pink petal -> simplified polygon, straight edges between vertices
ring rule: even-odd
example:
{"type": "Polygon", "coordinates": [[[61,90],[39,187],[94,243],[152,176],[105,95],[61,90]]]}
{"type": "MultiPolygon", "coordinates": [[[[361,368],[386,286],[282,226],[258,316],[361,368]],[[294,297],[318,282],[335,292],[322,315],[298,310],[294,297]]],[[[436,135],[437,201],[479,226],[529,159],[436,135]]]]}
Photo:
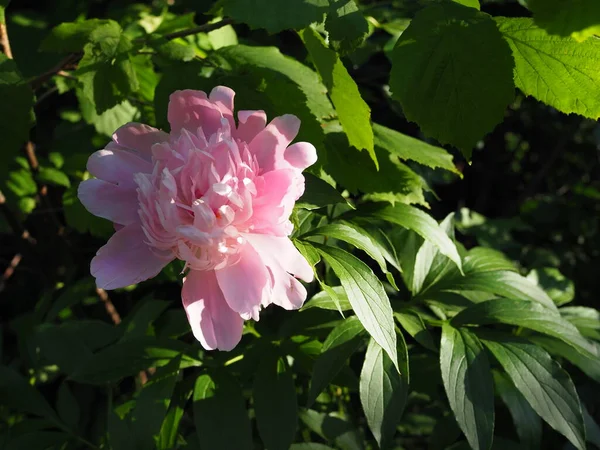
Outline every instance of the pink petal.
{"type": "Polygon", "coordinates": [[[307,282],[312,282],[314,278],[314,273],[311,266],[297,249],[289,238],[274,236],[263,234],[248,233],[243,235],[257,252],[265,264],[269,266],[280,265],[285,271],[290,273],[307,282]]]}
{"type": "Polygon", "coordinates": [[[284,155],[285,160],[294,167],[302,171],[303,170],[312,165],[317,161],[317,153],[315,148],[312,144],[305,142],[299,142],[290,146],[285,150],[284,155]]]}
{"type": "Polygon", "coordinates": [[[299,130],[300,124],[300,120],[294,115],[287,114],[276,118],[271,121],[264,130],[257,134],[255,138],[250,142],[249,147],[250,151],[256,156],[262,173],[268,172],[281,167],[286,167],[280,165],[285,161],[283,158],[284,151],[296,136],[299,130]]]}
{"type": "Polygon", "coordinates": [[[146,173],[152,172],[152,164],[148,161],[131,152],[120,150],[108,150],[100,150],[92,154],[88,160],[87,165],[87,170],[94,176],[108,182],[135,187],[135,183],[133,179],[133,174],[141,172],[146,173]]]}
{"type": "Polygon", "coordinates": [[[157,275],[170,260],[160,258],[154,254],[145,242],[145,236],[139,224],[131,224],[116,232],[104,246],[100,248],[91,263],[91,273],[96,279],[97,287],[105,289],[117,289],[144,281],[157,275]]]}
{"type": "Polygon", "coordinates": [[[295,200],[300,197],[304,189],[303,180],[303,176],[293,169],[285,169],[281,170],[274,170],[265,174],[256,181],[258,193],[253,202],[253,212],[252,221],[256,228],[260,229],[270,225],[280,224],[288,219],[293,209],[295,200]]]}
{"type": "Polygon", "coordinates": [[[79,184],[78,191],[78,196],[81,202],[89,212],[95,215],[109,220],[118,224],[127,225],[139,222],[138,209],[138,200],[135,188],[128,186],[121,186],[98,179],[89,179],[79,184]]]}
{"type": "Polygon", "coordinates": [[[234,264],[215,271],[218,283],[230,308],[239,313],[242,318],[246,319],[253,318],[255,321],[259,319],[260,306],[263,300],[263,297],[268,298],[270,293],[268,284],[269,278],[269,273],[261,259],[251,245],[244,245],[240,253],[240,260],[234,264]]]}
{"type": "Polygon", "coordinates": [[[182,295],[183,304],[195,338],[200,342],[205,349],[210,350],[217,349],[227,351],[231,350],[238,344],[241,339],[243,328],[243,319],[229,307],[218,284],[214,270],[202,271],[191,270],[184,280],[182,295]]]}
{"type": "Polygon", "coordinates": [[[231,88],[223,86],[216,86],[210,93],[209,100],[215,104],[219,109],[224,117],[229,121],[231,129],[232,131],[235,127],[233,116],[235,92],[231,88]]]}
{"type": "Polygon", "coordinates": [[[171,126],[171,133],[179,133],[183,127],[193,133],[201,127],[207,139],[221,128],[222,113],[217,105],[209,100],[208,96],[203,91],[187,90],[182,90],[171,93],[168,109],[168,119],[171,126]]]}
{"type": "Polygon", "coordinates": [[[234,136],[244,142],[249,143],[253,140],[255,136],[265,128],[267,118],[265,112],[261,110],[255,111],[250,111],[244,110],[238,112],[238,126],[236,131],[234,131],[234,136]]]}
{"type": "Polygon", "coordinates": [[[138,152],[140,156],[150,158],[152,145],[156,143],[168,141],[170,136],[162,131],[144,124],[132,122],[124,125],[117,129],[112,136],[115,143],[124,148],[134,150],[138,152]]]}

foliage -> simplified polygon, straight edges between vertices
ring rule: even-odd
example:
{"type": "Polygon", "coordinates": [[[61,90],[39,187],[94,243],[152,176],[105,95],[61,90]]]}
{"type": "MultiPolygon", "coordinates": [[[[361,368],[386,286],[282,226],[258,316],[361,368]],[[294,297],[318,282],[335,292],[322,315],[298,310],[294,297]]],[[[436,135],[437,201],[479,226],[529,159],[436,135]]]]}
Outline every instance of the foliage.
{"type": "Polygon", "coordinates": [[[33,5],[0,3],[0,91],[0,257],[3,273],[0,283],[0,446],[9,449],[256,449],[455,449],[600,447],[600,313],[597,308],[597,276],[600,265],[600,164],[598,160],[600,104],[600,13],[595,0],[560,1],[448,0],[393,1],[321,0],[255,0],[120,2],[63,0],[33,5]],[[264,310],[260,322],[246,322],[241,344],[231,352],[203,351],[192,335],[179,299],[184,265],[171,262],[155,280],[107,293],[95,288],[88,262],[112,231],[110,223],[90,215],[77,200],[76,186],[90,176],[85,163],[92,152],[105,146],[114,129],[133,120],[167,129],[167,99],[175,89],[210,89],[219,83],[235,89],[238,109],[264,109],[269,117],[289,113],[303,120],[299,138],[315,145],[320,160],[306,175],[306,190],[293,211],[294,243],[315,269],[316,281],[308,286],[309,299],[299,311],[264,310]]]}

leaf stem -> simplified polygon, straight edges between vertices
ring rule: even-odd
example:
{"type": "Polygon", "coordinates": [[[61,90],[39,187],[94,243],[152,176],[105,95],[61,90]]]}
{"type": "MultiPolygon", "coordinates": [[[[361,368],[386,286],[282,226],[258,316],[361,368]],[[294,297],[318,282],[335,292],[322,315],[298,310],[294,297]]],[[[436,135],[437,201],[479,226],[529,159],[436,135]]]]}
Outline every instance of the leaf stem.
{"type": "Polygon", "coordinates": [[[0,6],[0,44],[2,47],[4,53],[8,58],[13,59],[13,56],[8,36],[6,24],[5,13],[5,7],[0,6]]]}

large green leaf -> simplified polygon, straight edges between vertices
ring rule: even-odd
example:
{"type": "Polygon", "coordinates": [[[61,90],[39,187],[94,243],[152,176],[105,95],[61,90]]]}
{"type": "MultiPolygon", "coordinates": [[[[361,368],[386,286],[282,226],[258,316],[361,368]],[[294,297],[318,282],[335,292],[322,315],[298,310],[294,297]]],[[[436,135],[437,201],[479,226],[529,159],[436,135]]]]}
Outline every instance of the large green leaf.
{"type": "Polygon", "coordinates": [[[582,370],[582,372],[595,381],[600,383],[600,343],[592,341],[588,342],[592,345],[593,352],[588,352],[584,353],[574,352],[572,346],[557,338],[542,335],[539,335],[528,338],[533,342],[541,346],[552,354],[563,358],[582,370]]]}
{"type": "Polygon", "coordinates": [[[435,352],[439,351],[438,350],[432,335],[424,323],[422,318],[415,312],[408,310],[403,310],[394,313],[395,318],[397,319],[403,329],[407,332],[418,342],[426,348],[435,352]]]}
{"type": "Polygon", "coordinates": [[[193,387],[190,382],[194,379],[186,379],[185,381],[177,384],[166,415],[161,427],[160,433],[156,442],[157,450],[170,450],[174,448],[178,437],[179,426],[184,414],[186,404],[193,392],[193,387]]]}
{"type": "Polygon", "coordinates": [[[441,147],[434,146],[415,138],[406,135],[378,124],[373,124],[373,129],[375,141],[375,145],[382,148],[403,160],[412,160],[433,169],[439,168],[461,175],[453,162],[453,156],[441,147]]]}
{"type": "Polygon", "coordinates": [[[433,243],[443,255],[445,255],[453,261],[460,270],[461,268],[461,259],[455,244],[434,219],[419,209],[403,204],[397,204],[393,206],[375,207],[369,210],[364,209],[373,217],[390,222],[408,229],[412,230],[425,239],[433,243]]]}
{"type": "Polygon", "coordinates": [[[315,363],[311,380],[310,389],[308,397],[308,405],[310,406],[321,392],[331,381],[341,369],[346,360],[355,352],[362,341],[362,335],[364,331],[364,327],[355,315],[345,320],[331,331],[324,343],[320,354],[315,363]]]}
{"type": "Polygon", "coordinates": [[[404,340],[400,334],[398,357],[399,356],[400,373],[394,366],[392,362],[380,346],[372,339],[368,345],[360,377],[360,399],[370,429],[381,448],[387,448],[402,417],[408,396],[409,386],[408,352],[404,340]]]}
{"type": "Polygon", "coordinates": [[[468,330],[455,328],[446,322],[443,326],[440,348],[440,365],[443,382],[450,405],[458,424],[465,435],[471,447],[476,450],[488,450],[492,445],[494,426],[494,404],[493,381],[487,357],[479,339],[468,330]]]}
{"type": "MultiPolygon", "coordinates": [[[[308,409],[300,411],[300,418],[310,430],[328,441],[335,444],[335,448],[342,450],[364,450],[362,439],[357,430],[347,421],[332,414],[321,413],[313,410],[308,409]]],[[[320,447],[315,447],[315,450],[325,450],[320,447]]]]}
{"type": "Polygon", "coordinates": [[[526,300],[506,299],[494,299],[474,305],[462,311],[453,318],[452,322],[455,326],[468,325],[480,325],[498,323],[502,323],[526,328],[555,337],[565,342],[584,355],[596,356],[596,349],[579,332],[575,326],[560,316],[559,312],[536,302],[526,300]]]}
{"type": "Polygon", "coordinates": [[[340,249],[318,245],[317,249],[324,259],[331,267],[340,280],[355,313],[364,327],[375,340],[387,353],[394,364],[398,368],[396,336],[394,325],[393,312],[387,295],[380,280],[376,277],[368,266],[356,257],[340,249]]]}
{"type": "Polygon", "coordinates": [[[111,23],[111,20],[99,19],[91,19],[78,22],[70,22],[62,23],[52,29],[50,33],[42,42],[39,49],[43,51],[66,52],[76,52],[81,51],[89,40],[92,32],[102,26],[111,23]]]}
{"type": "Polygon", "coordinates": [[[312,60],[326,88],[338,114],[339,120],[348,138],[349,144],[360,150],[366,149],[378,169],[378,164],[374,149],[373,131],[370,122],[370,108],[362,98],[357,86],[335,51],[329,49],[319,34],[311,28],[307,28],[301,32],[301,36],[312,60]]]}
{"type": "Polygon", "coordinates": [[[329,4],[329,0],[288,0],[284,1],[260,0],[224,0],[223,5],[223,14],[234,19],[234,20],[246,23],[252,28],[263,28],[272,33],[276,33],[288,29],[299,29],[305,27],[313,22],[321,22],[328,9],[329,4]]]}
{"type": "Polygon", "coordinates": [[[505,370],[514,384],[531,406],[547,423],[566,437],[579,449],[585,450],[585,427],[580,402],[575,387],[568,374],[543,349],[536,345],[515,337],[496,335],[482,341],[492,353],[505,370]]]}
{"type": "Polygon", "coordinates": [[[580,43],[573,39],[550,35],[544,30],[536,26],[531,18],[496,18],[499,29],[511,47],[515,62],[514,76],[517,87],[525,93],[565,113],[575,113],[595,119],[600,118],[600,40],[593,39],[580,43]]]}
{"type": "Polygon", "coordinates": [[[247,413],[245,401],[240,386],[232,376],[224,372],[217,373],[204,373],[197,378],[193,395],[193,407],[194,421],[201,449],[206,450],[253,450],[251,426],[247,413]]]}
{"type": "Polygon", "coordinates": [[[353,309],[342,286],[337,286],[330,289],[334,292],[336,299],[332,298],[329,292],[324,290],[317,293],[305,303],[301,310],[301,311],[313,308],[318,308],[336,311],[347,311],[353,309]]]}
{"type": "Polygon", "coordinates": [[[600,34],[600,3],[595,0],[572,0],[567,3],[560,0],[527,0],[527,7],[533,12],[535,22],[550,34],[554,34],[562,36],[571,36],[581,42],[591,36],[600,34]]]}
{"type": "Polygon", "coordinates": [[[305,190],[302,196],[296,201],[295,207],[310,210],[318,209],[327,206],[342,203],[347,203],[347,200],[335,188],[325,181],[309,173],[305,173],[305,190]]]}
{"type": "Polygon", "coordinates": [[[266,448],[274,450],[287,450],[293,442],[297,426],[298,417],[297,412],[298,407],[293,375],[292,371],[285,360],[273,354],[269,354],[262,360],[254,378],[253,393],[256,419],[261,438],[266,448]]]}
{"type": "Polygon", "coordinates": [[[474,145],[503,120],[504,110],[514,97],[514,85],[512,79],[513,63],[509,49],[490,16],[474,9],[450,2],[430,6],[418,12],[408,27],[402,34],[391,54],[392,66],[390,85],[393,95],[401,104],[407,119],[416,122],[426,135],[436,138],[440,142],[458,146],[468,158],[474,145]]]}
{"type": "Polygon", "coordinates": [[[539,450],[542,436],[542,422],[540,417],[506,375],[499,372],[495,371],[493,372],[496,391],[502,399],[511,414],[517,433],[522,444],[532,450],[539,450]]]}
{"type": "Polygon", "coordinates": [[[600,311],[594,308],[579,306],[574,306],[572,307],[564,307],[559,310],[562,316],[578,328],[579,331],[586,337],[600,341],[600,311]]]}

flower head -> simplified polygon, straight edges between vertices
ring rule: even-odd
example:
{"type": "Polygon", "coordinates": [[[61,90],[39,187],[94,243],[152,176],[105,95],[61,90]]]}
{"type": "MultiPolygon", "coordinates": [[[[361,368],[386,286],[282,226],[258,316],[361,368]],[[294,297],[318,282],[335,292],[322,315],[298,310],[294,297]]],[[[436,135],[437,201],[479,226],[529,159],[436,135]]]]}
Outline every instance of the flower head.
{"type": "Polygon", "coordinates": [[[97,178],[81,182],[77,194],[89,212],[114,222],[116,232],[91,261],[91,272],[98,286],[105,289],[114,289],[137,283],[157,275],[165,265],[176,258],[184,261],[187,272],[182,288],[182,300],[194,335],[206,349],[232,350],[241,338],[244,319],[258,320],[260,309],[274,303],[286,309],[298,309],[306,299],[306,290],[296,277],[308,282],[313,280],[313,270],[288,238],[293,228],[289,218],[295,202],[304,192],[304,178],[301,172],[316,161],[316,150],[310,143],[300,142],[290,145],[298,133],[300,122],[293,114],[276,117],[267,125],[264,111],[238,111],[236,124],[233,113],[234,91],[219,85],[208,96],[202,91],[187,90],[174,92],[170,97],[168,117],[171,127],[170,134],[142,124],[131,123],[119,128],[106,148],[93,154],[87,164],[88,171],[97,178]]]}

